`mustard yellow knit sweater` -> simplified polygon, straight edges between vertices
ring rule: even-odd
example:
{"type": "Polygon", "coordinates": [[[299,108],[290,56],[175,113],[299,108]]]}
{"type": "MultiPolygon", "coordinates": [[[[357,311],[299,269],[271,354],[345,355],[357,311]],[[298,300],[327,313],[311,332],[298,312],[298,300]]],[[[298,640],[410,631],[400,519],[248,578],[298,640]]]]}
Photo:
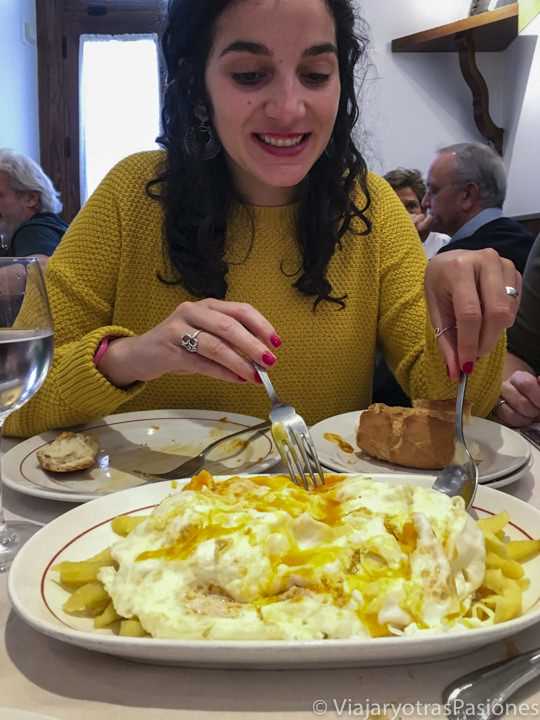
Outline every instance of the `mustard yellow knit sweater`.
{"type": "MultiPolygon", "coordinates": [[[[229,300],[249,302],[267,317],[284,341],[271,375],[280,396],[294,405],[310,424],[332,415],[366,407],[370,401],[376,345],[380,345],[406,392],[413,397],[444,398],[455,397],[455,385],[449,381],[426,314],[423,292],[425,257],[415,229],[395,193],[381,178],[370,174],[372,232],[369,236],[349,235],[331,260],[328,273],[336,295],[347,295],[345,310],[323,301],[314,313],[312,300],[291,287],[296,278],[284,275],[298,268],[299,257],[295,241],[295,207],[250,207],[255,221],[255,236],[249,253],[252,229],[247,208],[239,206],[228,223],[227,246],[229,300]]],[[[107,414],[156,408],[198,408],[265,416],[270,406],[262,386],[230,384],[202,376],[167,376],[122,390],[109,383],[92,364],[95,351],[103,336],[141,334],[164,319],[184,300],[193,300],[183,288],[161,283],[156,274],[167,272],[161,241],[162,212],[159,203],[146,197],[144,185],[154,174],[160,152],[140,153],[123,160],[108,175],[78,215],[48,265],[46,279],[55,325],[55,360],[44,386],[26,406],[8,418],[7,433],[25,437],[45,430],[82,423],[107,414]]],[[[502,340],[495,354],[478,363],[468,390],[476,414],[487,414],[494,404],[499,390],[504,344],[502,340]]]]}

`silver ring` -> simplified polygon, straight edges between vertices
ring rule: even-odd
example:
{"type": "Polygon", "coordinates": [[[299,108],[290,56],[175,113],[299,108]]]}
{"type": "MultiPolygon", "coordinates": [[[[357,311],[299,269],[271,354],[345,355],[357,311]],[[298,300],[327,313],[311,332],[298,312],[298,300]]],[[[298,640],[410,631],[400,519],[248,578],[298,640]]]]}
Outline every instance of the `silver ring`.
{"type": "Polygon", "coordinates": [[[497,410],[505,404],[507,404],[507,401],[502,398],[499,398],[496,403],[495,406],[495,410],[497,410]]]}
{"type": "Polygon", "coordinates": [[[456,327],[455,325],[451,325],[444,328],[434,328],[435,334],[435,338],[438,338],[450,330],[454,329],[456,327]]]}
{"type": "Polygon", "coordinates": [[[511,297],[516,298],[520,295],[518,291],[515,287],[511,286],[505,286],[505,294],[511,297]]]}
{"type": "Polygon", "coordinates": [[[182,348],[191,353],[198,353],[199,341],[198,336],[201,332],[201,330],[196,330],[192,333],[185,333],[181,338],[179,343],[182,348]]]}

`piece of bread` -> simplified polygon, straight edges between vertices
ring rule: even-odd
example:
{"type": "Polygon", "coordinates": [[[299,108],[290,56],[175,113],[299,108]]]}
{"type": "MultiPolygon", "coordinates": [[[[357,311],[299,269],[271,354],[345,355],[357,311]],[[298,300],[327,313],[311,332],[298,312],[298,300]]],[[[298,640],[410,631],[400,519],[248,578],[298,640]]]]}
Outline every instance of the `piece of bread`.
{"type": "MultiPolygon", "coordinates": [[[[413,401],[413,408],[428,410],[430,414],[441,419],[449,421],[453,423],[455,418],[456,401],[452,399],[444,400],[435,400],[417,399],[413,401]]],[[[471,402],[467,400],[464,401],[463,418],[464,423],[469,422],[471,417],[471,402]]]]}
{"type": "MultiPolygon", "coordinates": [[[[357,441],[358,447],[373,457],[393,464],[422,469],[439,469],[450,463],[454,450],[454,434],[455,400],[439,401],[416,400],[413,408],[390,407],[380,403],[374,404],[361,413],[357,431],[357,441]]],[[[470,419],[470,402],[464,410],[464,420],[470,419]]]]}
{"type": "Polygon", "coordinates": [[[70,472],[87,469],[95,465],[96,459],[99,452],[99,445],[93,437],[82,433],[62,432],[55,440],[37,451],[36,455],[40,466],[47,471],[60,472],[70,472]]]}

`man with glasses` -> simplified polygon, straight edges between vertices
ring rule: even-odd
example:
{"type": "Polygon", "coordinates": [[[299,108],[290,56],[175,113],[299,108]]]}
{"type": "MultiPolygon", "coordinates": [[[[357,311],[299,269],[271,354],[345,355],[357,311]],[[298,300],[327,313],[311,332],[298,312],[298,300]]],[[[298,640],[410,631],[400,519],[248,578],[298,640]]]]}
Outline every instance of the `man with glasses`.
{"type": "Polygon", "coordinates": [[[522,274],[534,239],[521,224],[505,216],[502,209],[506,193],[506,175],[503,162],[499,155],[486,145],[478,143],[461,143],[441,148],[429,169],[427,179],[427,191],[423,199],[422,208],[432,215],[431,231],[446,233],[451,236],[450,242],[440,249],[439,253],[458,249],[475,250],[492,247],[503,257],[511,260],[522,274]]]}

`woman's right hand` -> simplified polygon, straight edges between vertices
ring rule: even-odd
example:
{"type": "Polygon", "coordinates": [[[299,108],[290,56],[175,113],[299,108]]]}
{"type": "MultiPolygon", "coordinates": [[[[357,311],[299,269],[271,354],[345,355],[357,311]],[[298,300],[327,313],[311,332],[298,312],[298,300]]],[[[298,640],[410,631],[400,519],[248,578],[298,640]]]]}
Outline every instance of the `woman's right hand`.
{"type": "Polygon", "coordinates": [[[183,302],[168,318],[141,336],[114,339],[97,365],[100,372],[119,388],[137,381],[149,381],[168,373],[185,374],[200,374],[235,383],[258,382],[251,363],[255,362],[265,367],[271,367],[277,359],[273,351],[282,344],[273,326],[250,304],[210,299],[194,302],[183,302]],[[199,329],[197,352],[189,352],[179,344],[184,334],[191,334],[199,329]]]}

